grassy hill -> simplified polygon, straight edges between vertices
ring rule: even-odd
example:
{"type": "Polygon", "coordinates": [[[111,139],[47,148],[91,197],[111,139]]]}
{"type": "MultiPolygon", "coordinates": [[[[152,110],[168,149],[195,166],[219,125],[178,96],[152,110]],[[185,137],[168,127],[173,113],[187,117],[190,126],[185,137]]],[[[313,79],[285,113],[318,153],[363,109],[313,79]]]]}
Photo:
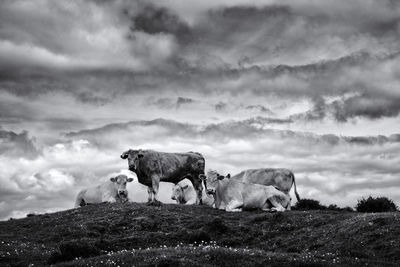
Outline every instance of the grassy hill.
{"type": "Polygon", "coordinates": [[[126,204],[98,204],[51,214],[37,215],[22,219],[0,222],[0,266],[27,266],[31,263],[37,266],[52,264],[59,266],[145,266],[149,265],[168,266],[217,266],[269,265],[273,266],[330,265],[400,265],[400,213],[365,214],[353,212],[317,211],[294,211],[282,213],[267,213],[260,211],[249,211],[238,213],[230,213],[201,206],[164,205],[157,207],[139,203],[126,204]]]}

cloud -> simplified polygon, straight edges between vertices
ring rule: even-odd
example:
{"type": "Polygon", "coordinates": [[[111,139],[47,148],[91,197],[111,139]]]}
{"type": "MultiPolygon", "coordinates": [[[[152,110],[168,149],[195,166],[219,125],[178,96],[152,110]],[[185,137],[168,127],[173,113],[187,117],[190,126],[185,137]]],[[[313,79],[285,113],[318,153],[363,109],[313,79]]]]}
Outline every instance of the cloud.
{"type": "Polygon", "coordinates": [[[336,101],[332,103],[331,107],[334,115],[337,120],[343,122],[347,121],[347,119],[352,118],[359,116],[366,117],[372,119],[377,119],[383,117],[393,117],[397,116],[400,112],[400,106],[399,102],[400,98],[394,98],[379,97],[375,95],[359,95],[361,96],[356,96],[340,101],[336,101]]]}
{"type": "Polygon", "coordinates": [[[215,105],[215,110],[220,112],[225,111],[227,107],[227,103],[225,103],[221,101],[216,104],[215,105]]]}
{"type": "Polygon", "coordinates": [[[0,155],[10,156],[15,157],[21,157],[31,159],[33,159],[40,155],[40,151],[35,145],[34,140],[29,137],[27,131],[23,131],[19,134],[12,131],[6,131],[0,129],[0,155]]]}
{"type": "Polygon", "coordinates": [[[147,5],[143,7],[140,13],[135,16],[131,19],[132,21],[131,29],[137,31],[142,31],[149,34],[157,34],[164,33],[171,34],[177,37],[181,38],[189,32],[189,26],[184,23],[179,17],[166,8],[161,7],[157,7],[153,5],[147,5]]]}
{"type": "Polygon", "coordinates": [[[176,104],[176,107],[179,108],[182,106],[180,105],[190,104],[195,102],[194,100],[190,98],[178,97],[176,104]]]}
{"type": "MultiPolygon", "coordinates": [[[[213,123],[205,125],[200,125],[185,123],[181,123],[176,121],[163,119],[158,119],[147,121],[133,121],[125,123],[117,123],[111,124],[98,128],[67,133],[66,138],[83,138],[91,141],[99,145],[107,143],[113,139],[112,134],[120,136],[121,141],[126,133],[128,138],[137,137],[142,142],[141,138],[157,138],[157,135],[164,135],[186,138],[191,137],[205,137],[212,138],[216,140],[223,136],[227,139],[258,137],[284,138],[289,139],[294,142],[299,141],[313,144],[334,145],[356,144],[363,145],[381,145],[387,143],[396,143],[399,141],[398,134],[394,134],[389,136],[340,136],[332,134],[319,135],[307,132],[298,132],[287,130],[278,130],[271,128],[271,124],[290,123],[290,120],[279,120],[262,117],[257,117],[239,121],[232,120],[220,123],[213,123]],[[150,132],[156,128],[160,131],[150,136],[150,132]]],[[[163,136],[158,137],[162,140],[163,136]]]]}
{"type": "Polygon", "coordinates": [[[179,97],[175,99],[167,98],[157,98],[152,96],[152,97],[147,98],[145,102],[146,105],[153,105],[159,108],[164,109],[171,109],[173,108],[178,109],[185,105],[191,104],[197,102],[193,99],[184,97],[179,97]]]}
{"type": "Polygon", "coordinates": [[[262,105],[248,105],[250,106],[246,106],[245,109],[250,110],[257,110],[262,113],[266,113],[270,115],[274,115],[274,113],[269,109],[262,105]]]}

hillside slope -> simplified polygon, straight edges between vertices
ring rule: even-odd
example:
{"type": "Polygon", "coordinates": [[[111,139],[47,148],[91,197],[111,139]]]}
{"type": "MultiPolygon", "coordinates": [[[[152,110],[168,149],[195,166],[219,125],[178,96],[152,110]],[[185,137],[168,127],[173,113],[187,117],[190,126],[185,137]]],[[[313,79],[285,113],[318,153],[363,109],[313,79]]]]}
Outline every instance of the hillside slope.
{"type": "Polygon", "coordinates": [[[238,213],[230,213],[201,206],[181,206],[170,204],[157,207],[139,203],[126,204],[98,204],[51,214],[38,215],[22,219],[0,222],[0,266],[26,266],[31,263],[36,265],[51,264],[62,266],[90,266],[107,265],[111,266],[154,265],[194,266],[201,265],[273,265],[277,266],[311,264],[318,265],[343,264],[400,265],[400,213],[364,214],[353,212],[315,211],[294,211],[282,213],[267,213],[260,211],[250,211],[238,213]]]}

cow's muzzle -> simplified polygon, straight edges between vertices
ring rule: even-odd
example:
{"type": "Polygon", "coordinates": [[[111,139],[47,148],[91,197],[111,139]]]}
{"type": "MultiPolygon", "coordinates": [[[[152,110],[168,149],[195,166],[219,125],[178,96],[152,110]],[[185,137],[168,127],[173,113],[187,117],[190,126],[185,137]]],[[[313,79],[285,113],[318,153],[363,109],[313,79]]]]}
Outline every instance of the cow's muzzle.
{"type": "Polygon", "coordinates": [[[127,190],[119,190],[118,193],[119,196],[122,197],[127,197],[128,193],[127,190]]]}
{"type": "Polygon", "coordinates": [[[207,194],[215,194],[216,192],[216,190],[214,189],[207,189],[206,193],[207,191],[207,194]]]}
{"type": "Polygon", "coordinates": [[[129,168],[130,171],[135,172],[136,170],[136,166],[132,165],[130,165],[129,168]]]}

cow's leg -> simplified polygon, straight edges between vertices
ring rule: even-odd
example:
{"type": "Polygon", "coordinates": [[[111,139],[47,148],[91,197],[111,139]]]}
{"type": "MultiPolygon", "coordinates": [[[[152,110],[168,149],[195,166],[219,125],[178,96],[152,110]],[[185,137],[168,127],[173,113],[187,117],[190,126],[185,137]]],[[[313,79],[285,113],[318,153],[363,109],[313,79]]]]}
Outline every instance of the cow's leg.
{"type": "Polygon", "coordinates": [[[158,195],[159,187],[160,177],[157,175],[153,176],[152,177],[152,188],[153,198],[152,203],[158,205],[162,203],[158,200],[158,195]]]}
{"type": "Polygon", "coordinates": [[[286,195],[288,200],[287,207],[286,205],[286,210],[291,210],[291,200],[292,200],[289,194],[287,193],[286,195]]]}
{"type": "Polygon", "coordinates": [[[152,203],[153,201],[153,190],[152,186],[148,186],[147,190],[148,192],[148,203],[152,203]]]}
{"type": "Polygon", "coordinates": [[[267,200],[261,208],[262,211],[270,212],[271,210],[271,206],[269,201],[267,200]]]}
{"type": "Polygon", "coordinates": [[[281,212],[285,211],[285,209],[278,201],[277,202],[275,197],[272,197],[268,199],[272,205],[271,211],[276,211],[281,212]]]}
{"type": "Polygon", "coordinates": [[[242,210],[243,202],[238,200],[231,200],[226,207],[226,209],[225,210],[229,212],[241,212],[242,210]]]}
{"type": "Polygon", "coordinates": [[[199,189],[201,190],[196,190],[196,196],[197,194],[196,202],[195,204],[199,205],[203,205],[202,197],[203,195],[203,190],[199,189]]]}
{"type": "Polygon", "coordinates": [[[199,174],[193,174],[191,175],[192,179],[190,179],[193,185],[196,192],[196,205],[200,205],[204,204],[202,202],[203,189],[202,180],[201,180],[198,178],[199,174]]]}
{"type": "Polygon", "coordinates": [[[109,194],[103,194],[102,197],[102,202],[106,202],[113,203],[117,202],[116,198],[113,196],[109,194]]]}

